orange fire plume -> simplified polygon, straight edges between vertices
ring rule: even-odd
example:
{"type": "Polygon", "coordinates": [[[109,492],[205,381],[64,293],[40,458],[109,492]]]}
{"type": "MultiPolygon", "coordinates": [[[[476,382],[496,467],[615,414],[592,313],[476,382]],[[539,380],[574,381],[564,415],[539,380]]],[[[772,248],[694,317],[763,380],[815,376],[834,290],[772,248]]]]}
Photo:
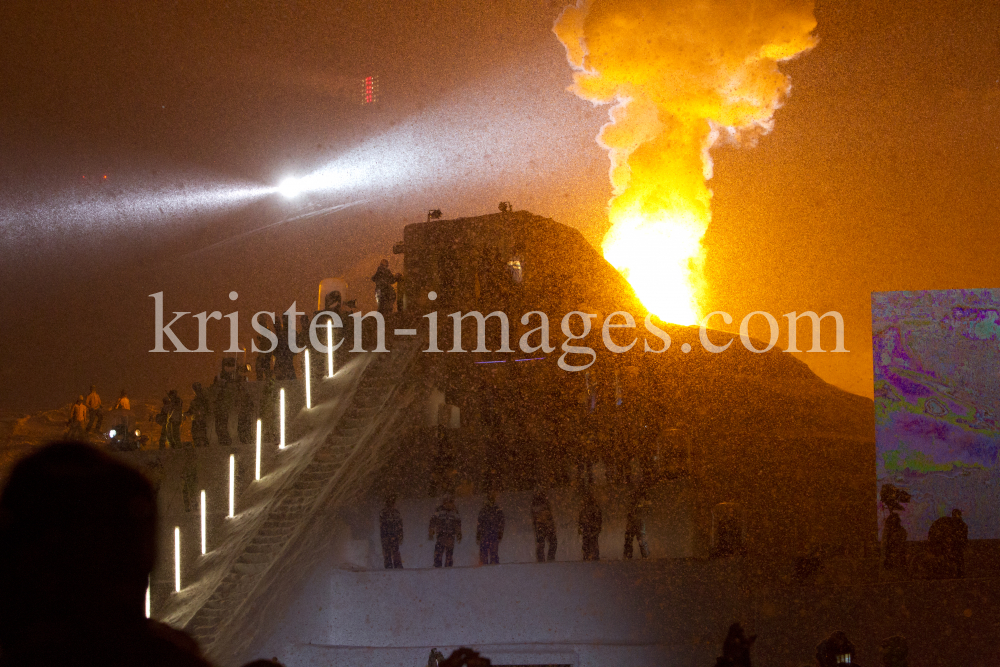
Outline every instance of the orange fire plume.
{"type": "Polygon", "coordinates": [[[702,290],[704,253],[701,241],[711,219],[711,191],[705,183],[712,175],[711,148],[721,140],[750,141],[772,129],[774,113],[791,90],[790,81],[776,65],[812,48],[817,40],[810,34],[816,25],[812,1],[772,0],[749,2],[742,0],[584,0],[565,9],[552,29],[567,49],[568,60],[575,71],[571,92],[596,104],[616,103],[596,140],[610,152],[613,196],[609,203],[610,228],[603,241],[604,256],[627,278],[648,310],[668,322],[693,325],[699,321],[698,293],[702,290]]]}

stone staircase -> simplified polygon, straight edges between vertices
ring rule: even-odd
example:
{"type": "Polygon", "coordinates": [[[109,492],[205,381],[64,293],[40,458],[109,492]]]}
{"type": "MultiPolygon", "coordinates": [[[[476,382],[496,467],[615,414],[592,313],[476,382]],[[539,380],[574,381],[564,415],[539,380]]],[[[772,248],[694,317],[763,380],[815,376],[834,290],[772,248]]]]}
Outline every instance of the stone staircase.
{"type": "Polygon", "coordinates": [[[218,653],[216,645],[229,643],[222,635],[236,631],[243,617],[254,605],[256,594],[267,585],[266,579],[280,576],[274,566],[285,556],[320,507],[330,508],[331,495],[348,496],[358,490],[374,460],[363,452],[384,425],[378,417],[397,401],[405,388],[407,371],[420,351],[416,344],[399,344],[388,354],[379,354],[369,363],[350,398],[351,403],[324,441],[313,453],[311,460],[276,489],[263,518],[256,521],[243,541],[243,548],[207,599],[184,626],[208,654],[218,653]]]}

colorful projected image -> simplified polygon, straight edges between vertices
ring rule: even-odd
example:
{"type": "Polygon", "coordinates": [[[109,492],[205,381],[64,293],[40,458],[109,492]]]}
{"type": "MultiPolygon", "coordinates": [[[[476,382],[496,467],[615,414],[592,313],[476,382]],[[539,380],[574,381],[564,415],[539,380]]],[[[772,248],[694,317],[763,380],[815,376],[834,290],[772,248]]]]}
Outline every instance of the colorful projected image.
{"type": "MultiPolygon", "coordinates": [[[[961,509],[972,539],[1000,539],[1000,473],[997,460],[1000,447],[1000,289],[872,293],[872,324],[877,447],[877,474],[880,488],[885,482],[908,491],[913,498],[900,516],[911,540],[925,540],[933,520],[951,514],[952,509],[961,509]]],[[[880,525],[887,513],[880,511],[880,525]]]]}

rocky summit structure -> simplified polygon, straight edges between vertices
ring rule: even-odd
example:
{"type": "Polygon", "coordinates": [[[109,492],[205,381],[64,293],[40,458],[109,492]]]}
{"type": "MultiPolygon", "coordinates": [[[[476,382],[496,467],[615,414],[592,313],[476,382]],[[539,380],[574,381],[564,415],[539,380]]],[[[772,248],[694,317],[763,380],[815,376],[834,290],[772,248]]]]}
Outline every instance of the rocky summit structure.
{"type": "MultiPolygon", "coordinates": [[[[253,442],[179,450],[129,454],[159,479],[162,554],[150,588],[152,615],[191,632],[221,665],[274,654],[286,665],[424,665],[430,649],[472,645],[500,665],[710,664],[734,619],[757,632],[785,613],[767,610],[783,587],[810,576],[853,582],[877,551],[873,403],[824,383],[801,362],[777,349],[753,354],[737,340],[722,353],[706,352],[697,329],[650,321],[625,280],[575,230],[528,213],[505,211],[494,215],[408,225],[396,250],[405,256],[399,311],[385,317],[385,352],[377,352],[376,317],[346,318],[332,378],[313,376],[311,409],[303,407],[303,381],[286,382],[286,448],[265,436],[259,460],[253,442]],[[430,518],[443,495],[454,494],[466,538],[455,547],[455,568],[432,568],[434,542],[425,538],[430,518]],[[479,566],[475,540],[477,515],[487,492],[496,492],[507,526],[499,551],[500,565],[479,566]],[[554,514],[558,544],[554,562],[536,563],[530,504],[535,490],[546,489],[554,514]],[[402,570],[383,570],[378,511],[389,494],[396,496],[403,521],[402,570]],[[649,559],[623,561],[623,540],[629,504],[638,489],[646,495],[649,559]],[[577,520],[583,493],[592,493],[603,512],[599,562],[582,562],[577,520]],[[609,314],[630,313],[635,327],[603,328],[609,314]],[[544,348],[540,312],[548,318],[550,348],[544,348]],[[588,336],[581,338],[585,317],[571,313],[595,314],[588,336]],[[480,348],[475,311],[487,317],[480,348]]],[[[757,644],[776,656],[783,651],[772,637],[757,644]]],[[[709,330],[713,344],[724,345],[732,335],[709,330]]],[[[815,636],[803,631],[802,646],[815,646],[815,636]]]]}

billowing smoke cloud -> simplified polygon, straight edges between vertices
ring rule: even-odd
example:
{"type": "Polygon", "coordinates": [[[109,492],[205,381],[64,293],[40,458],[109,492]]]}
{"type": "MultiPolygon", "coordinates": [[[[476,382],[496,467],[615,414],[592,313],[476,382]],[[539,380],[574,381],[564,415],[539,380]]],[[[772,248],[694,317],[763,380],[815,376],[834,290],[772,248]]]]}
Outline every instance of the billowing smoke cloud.
{"type": "Polygon", "coordinates": [[[597,140],[610,151],[613,197],[608,208],[611,226],[603,242],[604,256],[626,276],[648,309],[668,321],[685,324],[696,323],[700,315],[697,302],[704,256],[701,241],[711,219],[711,191],[705,183],[712,175],[711,148],[721,140],[750,140],[773,129],[773,115],[791,90],[790,79],[779,71],[778,64],[815,46],[813,2],[806,0],[582,0],[566,8],[553,27],[575,71],[572,92],[597,104],[616,103],[597,140]]]}

